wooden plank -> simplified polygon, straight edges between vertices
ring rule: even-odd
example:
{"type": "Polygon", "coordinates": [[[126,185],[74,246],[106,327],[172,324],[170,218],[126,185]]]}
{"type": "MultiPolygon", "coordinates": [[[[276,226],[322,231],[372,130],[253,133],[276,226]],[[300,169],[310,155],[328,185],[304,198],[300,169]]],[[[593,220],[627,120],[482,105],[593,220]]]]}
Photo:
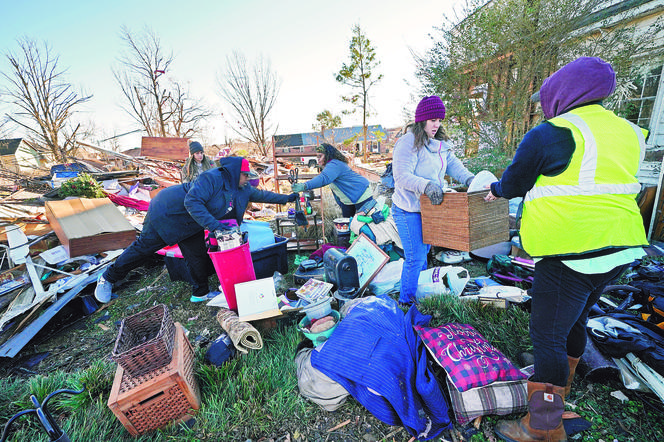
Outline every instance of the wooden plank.
{"type": "Polygon", "coordinates": [[[171,160],[185,160],[189,157],[188,138],[150,137],[142,137],[141,150],[141,156],[171,160]]]}

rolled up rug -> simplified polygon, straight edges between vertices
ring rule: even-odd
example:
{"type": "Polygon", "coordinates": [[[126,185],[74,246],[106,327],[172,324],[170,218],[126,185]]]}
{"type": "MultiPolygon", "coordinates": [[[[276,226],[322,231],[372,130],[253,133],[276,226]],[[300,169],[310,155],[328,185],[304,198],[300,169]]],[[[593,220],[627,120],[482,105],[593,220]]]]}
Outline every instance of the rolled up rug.
{"type": "Polygon", "coordinates": [[[250,350],[260,350],[263,346],[262,338],[260,334],[250,323],[239,321],[238,315],[231,309],[221,308],[217,314],[216,318],[220,325],[229,336],[237,351],[246,354],[250,350]]]}

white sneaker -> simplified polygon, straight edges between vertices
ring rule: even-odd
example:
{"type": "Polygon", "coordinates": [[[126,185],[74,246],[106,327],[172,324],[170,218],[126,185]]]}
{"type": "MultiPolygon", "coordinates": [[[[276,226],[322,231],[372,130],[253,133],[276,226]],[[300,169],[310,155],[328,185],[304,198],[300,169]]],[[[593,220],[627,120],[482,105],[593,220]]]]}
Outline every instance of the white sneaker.
{"type": "Polygon", "coordinates": [[[94,295],[97,301],[101,303],[107,303],[111,300],[112,294],[112,284],[103,278],[103,273],[98,278],[97,285],[94,292],[94,295]]]}

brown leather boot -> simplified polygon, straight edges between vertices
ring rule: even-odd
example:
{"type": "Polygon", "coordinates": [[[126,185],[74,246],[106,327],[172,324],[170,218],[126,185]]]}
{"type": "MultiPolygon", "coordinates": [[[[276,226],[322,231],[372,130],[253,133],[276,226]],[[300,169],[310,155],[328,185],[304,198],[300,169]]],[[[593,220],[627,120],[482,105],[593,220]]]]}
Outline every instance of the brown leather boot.
{"type": "Polygon", "coordinates": [[[565,396],[563,397],[568,397],[570,393],[571,389],[571,385],[575,374],[576,368],[579,362],[580,358],[574,358],[568,355],[569,371],[567,382],[565,389],[565,396]]]}
{"type": "Polygon", "coordinates": [[[502,421],[497,424],[494,431],[501,439],[511,442],[543,441],[552,442],[561,442],[567,440],[562,420],[562,416],[564,409],[564,395],[565,387],[557,386],[551,384],[528,381],[528,413],[521,420],[507,421],[502,421]]]}

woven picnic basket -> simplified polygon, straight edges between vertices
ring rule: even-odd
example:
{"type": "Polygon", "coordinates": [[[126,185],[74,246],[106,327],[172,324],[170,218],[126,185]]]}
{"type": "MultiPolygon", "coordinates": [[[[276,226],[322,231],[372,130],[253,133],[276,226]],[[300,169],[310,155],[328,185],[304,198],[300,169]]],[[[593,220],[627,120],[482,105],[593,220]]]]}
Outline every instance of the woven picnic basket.
{"type": "Polygon", "coordinates": [[[167,308],[164,304],[160,304],[123,319],[120,328],[112,354],[112,358],[125,370],[132,376],[138,376],[167,365],[171,362],[174,343],[175,326],[167,308]]]}

